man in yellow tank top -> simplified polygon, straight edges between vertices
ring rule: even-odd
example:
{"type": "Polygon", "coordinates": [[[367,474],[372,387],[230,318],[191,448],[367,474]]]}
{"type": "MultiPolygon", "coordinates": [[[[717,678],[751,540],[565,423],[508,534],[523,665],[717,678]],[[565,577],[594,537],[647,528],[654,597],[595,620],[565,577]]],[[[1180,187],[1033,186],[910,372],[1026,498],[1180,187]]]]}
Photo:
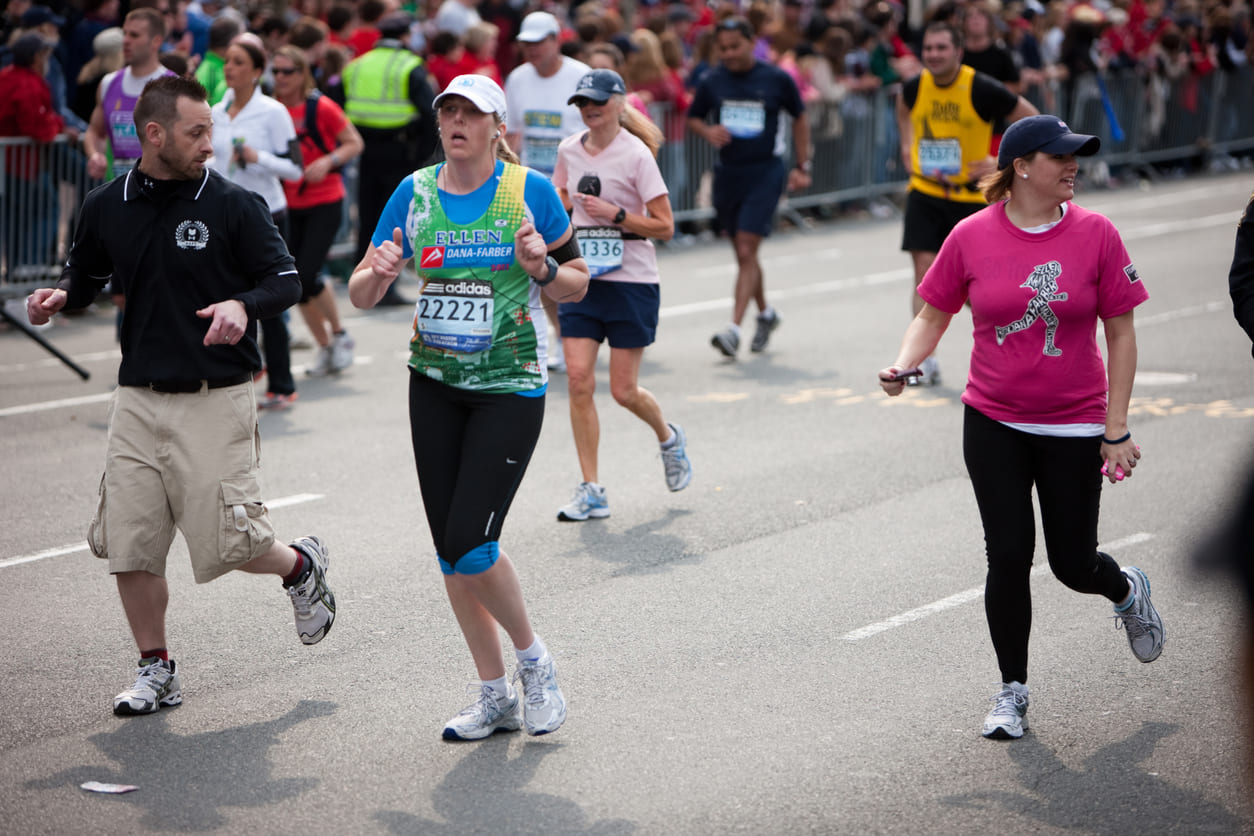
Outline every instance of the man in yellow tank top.
{"type": "MultiPolygon", "coordinates": [[[[923,41],[923,72],[905,83],[896,107],[903,163],[910,175],[905,212],[902,249],[912,255],[915,288],[920,283],[950,231],[961,220],[986,205],[978,186],[979,178],[996,171],[996,161],[989,153],[993,122],[1003,118],[1007,124],[1038,113],[1035,107],[994,79],[962,64],[962,33],[950,23],[933,23],[926,28],[923,41]]],[[[931,386],[940,383],[939,368],[933,356],[920,365],[924,375],[911,381],[931,386]]],[[[912,289],[912,315],[917,315],[924,302],[912,289]]]]}

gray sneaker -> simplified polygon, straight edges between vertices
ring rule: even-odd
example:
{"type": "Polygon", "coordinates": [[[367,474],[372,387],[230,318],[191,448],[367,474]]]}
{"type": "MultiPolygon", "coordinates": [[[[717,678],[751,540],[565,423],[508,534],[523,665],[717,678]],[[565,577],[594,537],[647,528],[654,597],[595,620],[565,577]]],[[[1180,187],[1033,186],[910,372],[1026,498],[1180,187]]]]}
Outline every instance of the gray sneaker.
{"type": "Polygon", "coordinates": [[[474,703],[464,709],[447,723],[443,731],[443,740],[479,740],[503,731],[515,731],[521,728],[520,703],[517,693],[513,693],[503,701],[497,699],[490,687],[481,684],[479,696],[474,703]]]}
{"type": "Polygon", "coordinates": [[[714,335],[711,339],[711,343],[720,353],[729,358],[735,358],[739,345],[739,335],[732,328],[728,327],[714,335]]]}
{"type": "Polygon", "coordinates": [[[521,680],[523,695],[523,719],[526,732],[534,736],[543,735],[557,730],[565,722],[567,711],[566,701],[556,681],[555,665],[550,654],[546,652],[542,659],[521,661],[515,675],[515,680],[521,680]]]}
{"type": "Polygon", "coordinates": [[[353,350],[355,346],[355,340],[346,332],[332,336],[332,342],[330,346],[330,357],[329,372],[338,373],[351,367],[354,361],[353,350]]]}
{"type": "Polygon", "coordinates": [[[675,440],[671,447],[660,448],[663,461],[667,488],[673,492],[682,490],[689,484],[692,473],[692,467],[686,452],[686,435],[681,426],[672,423],[668,423],[675,435],[675,440]]]}
{"type": "Polygon", "coordinates": [[[1165,643],[1165,630],[1161,619],[1150,598],[1150,585],[1146,574],[1137,567],[1124,567],[1122,571],[1132,584],[1134,599],[1126,611],[1115,610],[1116,628],[1121,626],[1125,629],[1131,650],[1138,660],[1148,664],[1158,658],[1165,643]]]}
{"type": "Polygon", "coordinates": [[[1027,686],[1018,682],[1001,683],[999,692],[992,698],[995,705],[984,720],[982,735],[990,739],[1017,739],[1023,736],[1024,731],[1028,729],[1027,711],[1029,704],[1029,691],[1027,686]]]}
{"type": "Polygon", "coordinates": [[[113,713],[121,717],[154,713],[164,706],[174,706],[182,703],[181,688],[174,660],[167,662],[155,656],[141,659],[138,664],[136,679],[132,686],[114,697],[113,713]]]}
{"type": "Polygon", "coordinates": [[[581,482],[570,502],[558,510],[557,517],[558,521],[585,521],[591,518],[605,518],[611,516],[605,487],[589,482],[581,482]]]}
{"type": "Polygon", "coordinates": [[[769,310],[769,314],[763,313],[757,316],[755,332],[750,345],[750,350],[755,353],[763,351],[766,347],[773,332],[781,324],[781,318],[773,308],[769,310]]]}
{"type": "Polygon", "coordinates": [[[923,386],[928,387],[941,385],[941,375],[938,362],[934,356],[930,356],[922,361],[920,364],[921,375],[910,377],[907,381],[907,386],[923,386]]]}
{"type": "Polygon", "coordinates": [[[312,645],[322,640],[332,627],[336,610],[334,595],[327,585],[325,576],[329,561],[329,550],[317,537],[305,536],[293,541],[290,546],[305,555],[309,561],[308,570],[300,581],[285,589],[291,599],[295,615],[296,630],[302,643],[312,645]]]}

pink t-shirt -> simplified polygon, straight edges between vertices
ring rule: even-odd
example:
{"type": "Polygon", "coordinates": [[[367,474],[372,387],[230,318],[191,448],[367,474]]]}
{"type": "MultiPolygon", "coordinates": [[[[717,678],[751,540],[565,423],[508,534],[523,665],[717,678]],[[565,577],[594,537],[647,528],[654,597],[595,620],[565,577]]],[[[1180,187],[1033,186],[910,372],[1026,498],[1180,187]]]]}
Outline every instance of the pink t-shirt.
{"type": "MultiPolygon", "coordinates": [[[[599,178],[600,197],[634,214],[645,214],[648,201],[669,193],[655,159],[642,141],[623,128],[608,146],[595,155],[587,153],[582,141],[589,131],[581,131],[563,140],[559,146],[557,163],[551,180],[554,186],[571,194],[578,192],[581,179],[599,178]]],[[[660,281],[653,241],[647,239],[622,241],[621,268],[598,274],[597,263],[612,264],[614,260],[601,258],[581,240],[594,279],[655,284],[660,281]]],[[[592,219],[576,200],[573,205],[572,223],[576,229],[594,227],[607,228],[615,225],[592,219]]]]}
{"type": "Polygon", "coordinates": [[[1105,423],[1107,401],[1106,372],[1096,338],[1097,322],[1126,314],[1149,297],[1113,224],[1103,215],[1069,203],[1064,219],[1044,233],[1029,233],[1014,226],[1006,216],[1003,202],[983,209],[959,223],[949,235],[918,290],[923,299],[941,311],[956,315],[969,298],[971,305],[974,342],[967,385],[961,400],[996,421],[1048,424],[1105,423]]]}

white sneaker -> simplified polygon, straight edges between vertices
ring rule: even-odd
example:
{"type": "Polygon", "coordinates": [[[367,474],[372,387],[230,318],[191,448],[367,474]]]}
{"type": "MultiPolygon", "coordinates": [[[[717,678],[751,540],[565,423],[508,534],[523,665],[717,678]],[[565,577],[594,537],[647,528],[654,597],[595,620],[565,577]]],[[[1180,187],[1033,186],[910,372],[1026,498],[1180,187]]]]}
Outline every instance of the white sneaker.
{"type": "Polygon", "coordinates": [[[567,712],[566,701],[556,681],[555,664],[550,654],[546,652],[540,660],[520,661],[514,680],[521,680],[523,695],[523,720],[526,732],[534,736],[550,733],[557,730],[564,722],[567,712]]]}
{"type": "Polygon", "coordinates": [[[320,347],[313,363],[308,367],[306,372],[309,376],[316,377],[326,376],[332,372],[332,347],[329,345],[324,347],[320,347]]]}
{"type": "Polygon", "coordinates": [[[114,697],[114,715],[127,716],[154,713],[164,706],[174,706],[182,703],[181,689],[174,660],[166,662],[155,656],[141,659],[138,664],[136,679],[132,686],[114,697]]]}
{"type": "Polygon", "coordinates": [[[670,447],[661,448],[661,455],[663,460],[666,483],[669,490],[673,492],[684,489],[690,483],[692,472],[692,466],[686,452],[686,435],[681,426],[669,423],[675,437],[674,444],[670,447]]]}
{"type": "Polygon", "coordinates": [[[934,356],[930,356],[921,362],[920,367],[921,375],[916,377],[912,377],[907,380],[907,386],[923,386],[928,387],[941,385],[941,375],[938,362],[934,356]]]}
{"type": "Polygon", "coordinates": [[[448,722],[443,731],[443,740],[479,740],[490,736],[499,731],[515,731],[521,728],[520,704],[517,693],[513,693],[503,701],[498,700],[490,687],[481,684],[479,698],[448,722]]]}
{"type": "Polygon", "coordinates": [[[1029,704],[1029,690],[1027,686],[1018,682],[1010,682],[1001,684],[1001,689],[992,699],[995,704],[994,708],[986,717],[983,724],[983,736],[992,739],[1017,739],[1023,736],[1024,731],[1028,729],[1028,721],[1026,715],[1029,704]]]}
{"type": "Polygon", "coordinates": [[[1115,610],[1116,630],[1120,625],[1125,629],[1131,650],[1138,660],[1145,663],[1152,662],[1160,656],[1165,642],[1165,630],[1161,619],[1150,598],[1150,585],[1147,577],[1143,571],[1135,567],[1124,567],[1122,571],[1132,584],[1134,599],[1126,611],[1115,610]]]}
{"type": "Polygon", "coordinates": [[[564,352],[560,338],[553,338],[549,344],[549,350],[546,363],[549,371],[557,373],[565,373],[567,368],[564,357],[564,352]]]}
{"type": "Polygon", "coordinates": [[[589,482],[582,482],[578,487],[572,499],[568,504],[559,509],[557,516],[558,521],[584,521],[590,518],[604,518],[611,516],[605,487],[589,482]]]}
{"type": "Polygon", "coordinates": [[[355,340],[346,332],[333,336],[330,348],[330,363],[329,372],[338,373],[351,367],[354,361],[353,349],[355,348],[355,340]]]}
{"type": "Polygon", "coordinates": [[[285,589],[292,602],[298,636],[303,644],[312,645],[322,640],[332,627],[335,618],[336,608],[334,596],[326,582],[325,574],[329,563],[329,550],[317,537],[305,536],[293,541],[290,546],[305,555],[309,562],[308,570],[300,581],[285,589]]]}

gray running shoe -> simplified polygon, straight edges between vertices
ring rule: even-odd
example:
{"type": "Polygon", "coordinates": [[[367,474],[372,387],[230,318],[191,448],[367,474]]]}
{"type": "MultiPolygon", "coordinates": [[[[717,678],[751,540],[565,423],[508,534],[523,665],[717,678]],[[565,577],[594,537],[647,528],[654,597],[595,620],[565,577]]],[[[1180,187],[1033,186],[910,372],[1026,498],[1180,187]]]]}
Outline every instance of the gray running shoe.
{"type": "Polygon", "coordinates": [[[333,336],[330,348],[330,359],[329,372],[338,373],[351,367],[354,361],[353,350],[355,346],[355,341],[348,333],[344,332],[333,336]]]}
{"type": "Polygon", "coordinates": [[[557,517],[558,521],[585,521],[591,518],[607,518],[610,514],[606,490],[602,486],[589,482],[582,482],[577,488],[575,493],[570,502],[558,511],[557,517]]]}
{"type": "Polygon", "coordinates": [[[672,423],[668,423],[675,435],[675,441],[671,447],[661,449],[667,487],[672,492],[683,490],[689,484],[692,473],[692,467],[686,452],[686,435],[681,426],[672,423]]]}
{"type": "Polygon", "coordinates": [[[750,350],[755,353],[763,351],[766,347],[772,333],[781,324],[781,319],[775,309],[770,309],[770,314],[758,314],[756,322],[756,329],[750,345],[750,350]]]}
{"type": "Polygon", "coordinates": [[[739,345],[739,335],[729,327],[715,334],[711,339],[711,343],[720,353],[729,358],[735,358],[739,345]]]}
{"type": "Polygon", "coordinates": [[[1150,598],[1150,585],[1146,574],[1137,567],[1123,567],[1122,572],[1129,580],[1133,588],[1134,600],[1126,611],[1115,610],[1116,628],[1121,626],[1125,629],[1131,650],[1138,660],[1144,663],[1152,662],[1160,656],[1165,642],[1165,630],[1161,619],[1150,598]]]}
{"type": "Polygon", "coordinates": [[[521,728],[520,702],[516,692],[503,701],[499,701],[489,686],[481,685],[479,696],[474,703],[464,709],[447,723],[443,731],[443,740],[479,740],[503,731],[515,731],[521,728]]]}
{"type": "Polygon", "coordinates": [[[332,372],[332,357],[333,349],[331,345],[323,347],[319,347],[315,361],[308,367],[306,372],[309,376],[316,377],[326,376],[332,372]]]}
{"type": "Polygon", "coordinates": [[[521,680],[523,695],[523,719],[526,732],[534,736],[546,734],[557,730],[564,722],[567,712],[566,701],[556,681],[555,665],[550,654],[546,652],[540,660],[520,661],[514,680],[521,680]]]}
{"type": "Polygon", "coordinates": [[[181,688],[174,660],[167,662],[155,656],[141,659],[138,664],[136,679],[132,686],[114,697],[113,713],[121,717],[154,713],[164,706],[174,706],[182,703],[181,688]]]}
{"type": "Polygon", "coordinates": [[[1001,683],[999,692],[992,698],[995,705],[984,720],[982,735],[990,739],[1017,739],[1023,736],[1024,731],[1028,729],[1027,711],[1029,704],[1029,690],[1027,686],[1018,682],[1001,683]]]}
{"type": "Polygon", "coordinates": [[[298,550],[309,559],[309,568],[302,579],[286,589],[294,607],[296,629],[302,644],[313,645],[322,640],[332,627],[336,610],[334,595],[327,585],[325,575],[329,562],[329,550],[317,537],[307,536],[295,539],[289,546],[298,550]]]}

